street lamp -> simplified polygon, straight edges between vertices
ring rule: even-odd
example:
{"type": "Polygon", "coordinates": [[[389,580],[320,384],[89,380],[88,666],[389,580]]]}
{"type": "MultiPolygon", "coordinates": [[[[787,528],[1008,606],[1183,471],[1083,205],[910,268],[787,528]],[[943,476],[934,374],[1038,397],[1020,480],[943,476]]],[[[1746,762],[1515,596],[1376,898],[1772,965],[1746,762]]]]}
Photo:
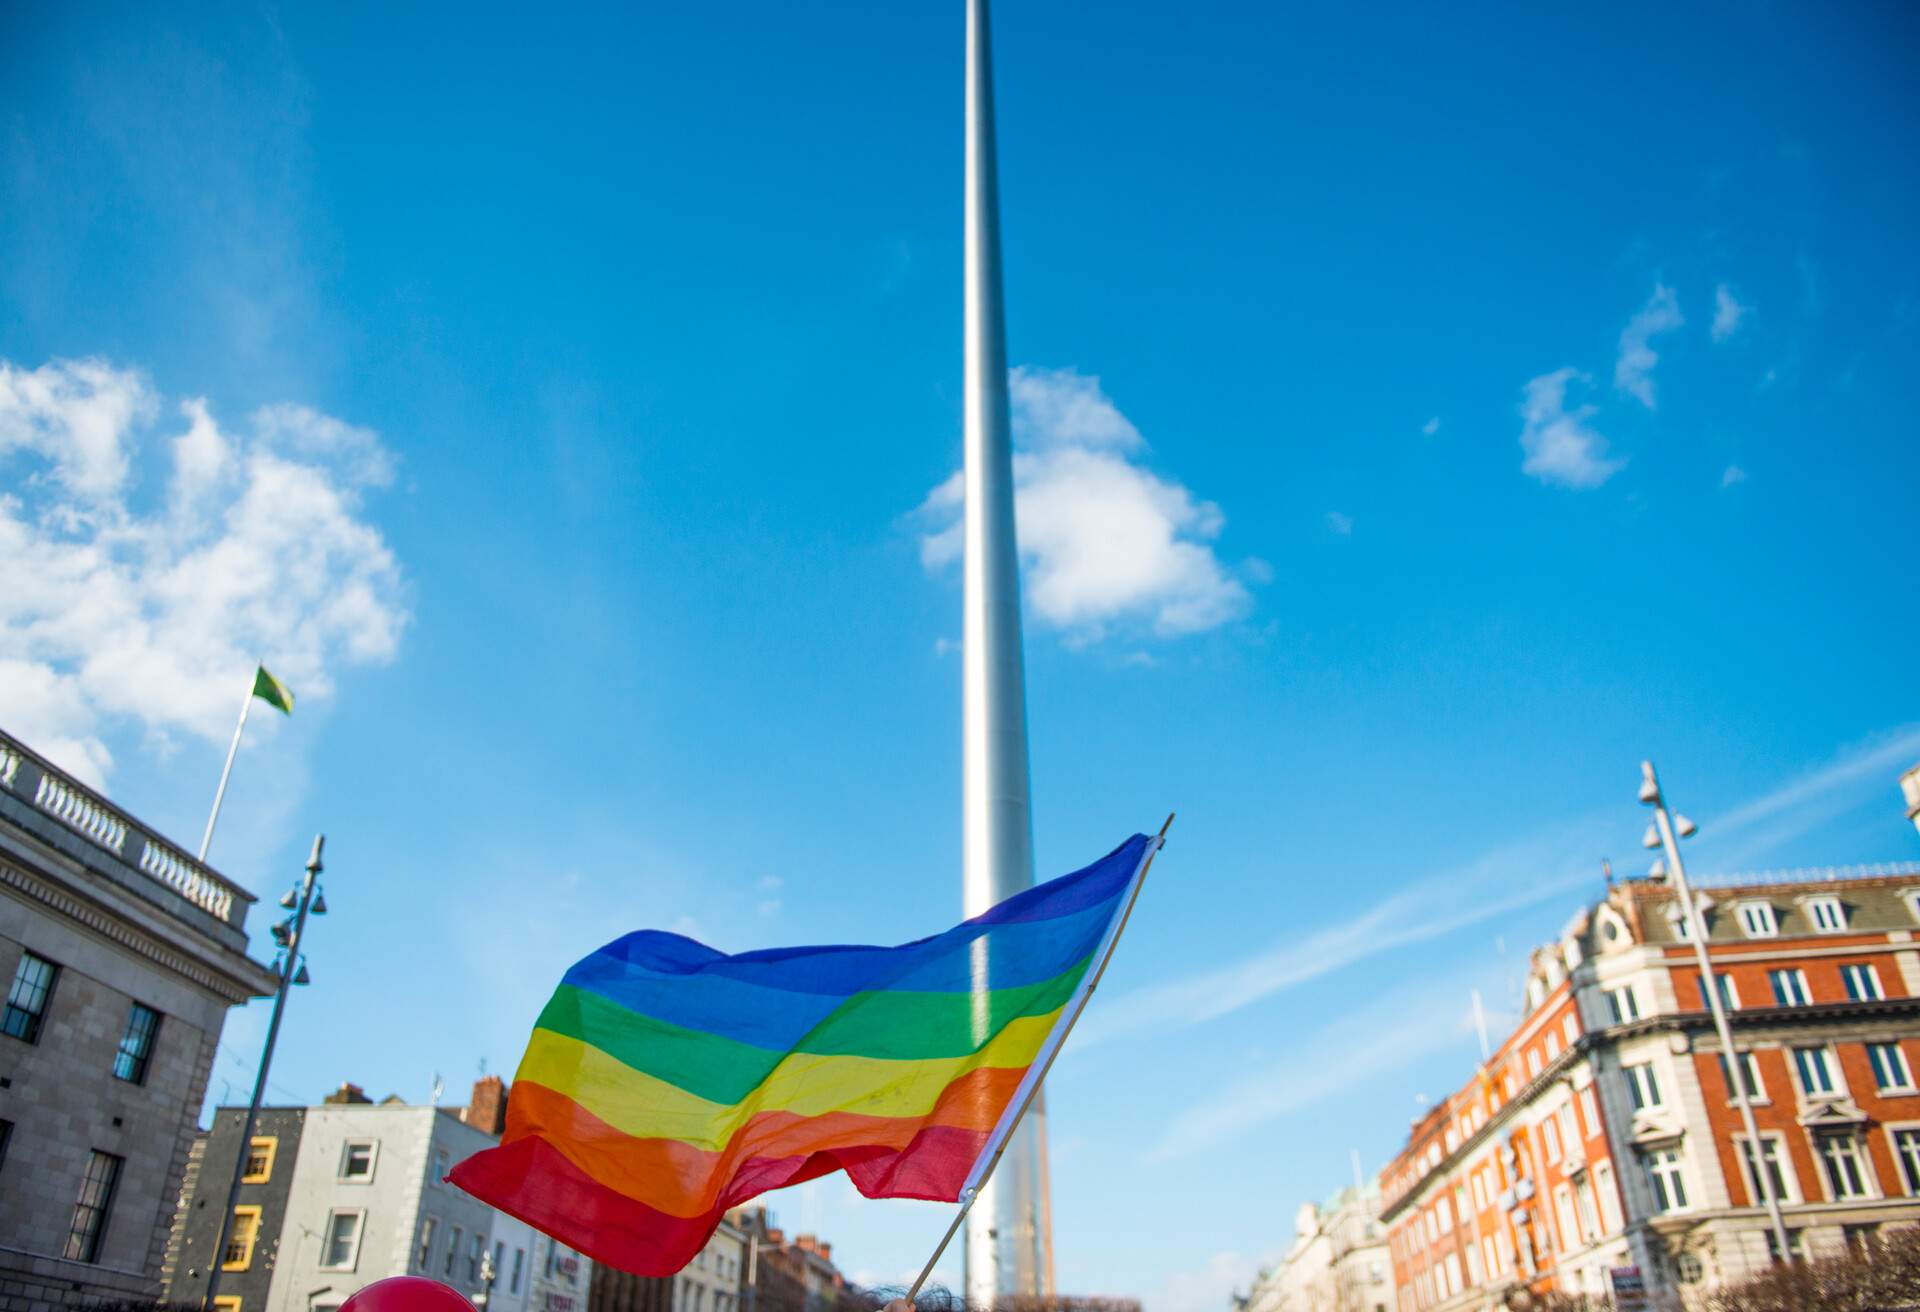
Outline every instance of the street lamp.
{"type": "Polygon", "coordinates": [[[1754,1186],[1767,1208],[1780,1260],[1791,1264],[1792,1256],[1779,1200],[1769,1178],[1765,1152],[1752,1111],[1744,1056],[1735,1049],[1718,985],[1710,964],[1706,927],[1693,898],[1679,850],[1678,838],[1693,836],[1698,827],[1685,817],[1670,815],[1651,761],[1643,761],[1638,801],[1653,807],[1654,825],[1650,825],[1642,843],[1664,848],[1664,860],[1657,859],[1651,874],[1655,879],[1670,873],[1695,952],[1705,997],[1725,1059],[1728,1077],[1745,1131],[1754,1186]]]}
{"type": "Polygon", "coordinates": [[[275,959],[274,970],[279,982],[262,1055],[240,1141],[209,1270],[209,1281],[201,1306],[202,1312],[214,1310],[233,1217],[234,1201],[243,1176],[289,989],[311,983],[300,946],[308,916],[323,909],[316,903],[325,835],[316,836],[303,882],[281,900],[285,907],[290,897],[298,908],[288,920],[272,926],[272,938],[283,951],[275,959]]]}
{"type": "Polygon", "coordinates": [[[490,1303],[490,1297],[497,1275],[491,1250],[483,1250],[480,1273],[483,1289],[472,1299],[479,1312],[485,1312],[490,1303]]]}

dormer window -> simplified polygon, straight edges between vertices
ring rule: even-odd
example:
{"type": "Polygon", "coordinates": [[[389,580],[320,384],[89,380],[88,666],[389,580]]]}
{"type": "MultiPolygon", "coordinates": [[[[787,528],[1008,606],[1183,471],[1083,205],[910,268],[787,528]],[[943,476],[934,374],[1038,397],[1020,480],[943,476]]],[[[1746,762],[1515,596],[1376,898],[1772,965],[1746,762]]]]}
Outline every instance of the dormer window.
{"type": "Polygon", "coordinates": [[[1807,914],[1816,931],[1823,933],[1836,933],[1847,929],[1847,912],[1839,897],[1823,896],[1810,899],[1805,904],[1807,914]]]}
{"type": "Polygon", "coordinates": [[[1770,938],[1777,935],[1778,929],[1773,907],[1763,900],[1739,903],[1737,909],[1742,928],[1747,938],[1770,938]]]}
{"type": "Polygon", "coordinates": [[[1920,889],[1907,889],[1902,892],[1902,899],[1909,913],[1916,921],[1920,921],[1920,889]]]}
{"type": "Polygon", "coordinates": [[[1674,937],[1681,941],[1692,941],[1692,925],[1681,906],[1675,905],[1668,913],[1674,937]]]}

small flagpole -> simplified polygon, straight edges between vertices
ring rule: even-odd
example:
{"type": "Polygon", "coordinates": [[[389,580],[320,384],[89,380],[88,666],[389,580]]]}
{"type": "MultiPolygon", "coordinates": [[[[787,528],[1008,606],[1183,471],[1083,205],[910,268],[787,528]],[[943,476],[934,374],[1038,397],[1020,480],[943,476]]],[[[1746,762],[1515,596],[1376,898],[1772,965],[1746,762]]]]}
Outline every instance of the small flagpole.
{"type": "Polygon", "coordinates": [[[209,818],[198,853],[198,860],[205,862],[236,754],[253,699],[258,676],[256,671],[255,682],[249,683],[233,737],[227,754],[209,818]]]}
{"type": "Polygon", "coordinates": [[[1053,1063],[1104,974],[1127,923],[1147,873],[1175,817],[1170,812],[1135,876],[1126,903],[1105,945],[1099,961],[1041,1055],[1037,1071],[1026,1083],[1026,1093],[1013,1117],[996,1128],[992,1150],[983,1170],[976,1168],[977,1179],[962,1190],[960,1210],[904,1298],[909,1304],[916,1298],[968,1214],[1012,1138],[1012,1133],[1031,1106],[1053,1063]]]}

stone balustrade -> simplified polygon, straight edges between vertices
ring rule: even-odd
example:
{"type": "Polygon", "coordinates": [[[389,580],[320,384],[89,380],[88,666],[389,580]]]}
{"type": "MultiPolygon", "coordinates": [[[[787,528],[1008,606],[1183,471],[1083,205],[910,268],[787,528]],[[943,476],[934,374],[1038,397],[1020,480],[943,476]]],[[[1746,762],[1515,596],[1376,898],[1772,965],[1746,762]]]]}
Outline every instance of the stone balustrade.
{"type": "Polygon", "coordinates": [[[0,730],[0,789],[55,819],[96,848],[222,922],[240,928],[252,896],[201,862],[179,851],[145,825],[0,730]]]}

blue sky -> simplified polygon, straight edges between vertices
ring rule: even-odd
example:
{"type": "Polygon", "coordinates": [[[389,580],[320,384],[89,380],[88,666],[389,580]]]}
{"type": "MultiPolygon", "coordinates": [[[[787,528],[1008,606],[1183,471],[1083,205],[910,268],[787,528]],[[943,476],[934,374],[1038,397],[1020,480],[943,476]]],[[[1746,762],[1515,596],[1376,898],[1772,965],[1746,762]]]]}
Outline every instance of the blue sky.
{"type": "MultiPolygon", "coordinates": [[[[1510,1013],[1523,954],[1597,891],[1600,857],[1637,870],[1636,761],[1653,755],[1676,802],[1702,822],[1702,869],[1920,858],[1893,781],[1920,753],[1914,689],[1913,441],[1920,340],[1915,16],[1905,6],[1608,8],[1578,13],[1025,5],[996,13],[1010,350],[1018,373],[1037,845],[1046,873],[1073,868],[1177,807],[1181,820],[1096,1010],[1051,1084],[1061,1284],[1145,1296],[1154,1312],[1207,1308],[1288,1238],[1294,1207],[1390,1155],[1419,1106],[1469,1070],[1468,989],[1510,1013]]],[[[0,30],[0,720],[189,844],[199,834],[238,697],[257,653],[301,696],[293,718],[254,717],[213,858],[271,896],[327,831],[330,904],[272,1076],[276,1098],[310,1100],[344,1078],[413,1099],[514,1063],[532,1017],[564,964],[621,929],[678,927],[722,946],[918,936],[959,914],[959,596],[941,488],[959,462],[960,6],[905,5],[451,12],[203,6],[172,13],[18,4],[0,30]]],[[[861,1202],[832,1181],[771,1200],[789,1227],[819,1227],[863,1278],[909,1274],[943,1227],[940,1208],[861,1202]]],[[[243,1096],[264,1022],[256,1007],[230,1024],[214,1088],[243,1096]]]]}

